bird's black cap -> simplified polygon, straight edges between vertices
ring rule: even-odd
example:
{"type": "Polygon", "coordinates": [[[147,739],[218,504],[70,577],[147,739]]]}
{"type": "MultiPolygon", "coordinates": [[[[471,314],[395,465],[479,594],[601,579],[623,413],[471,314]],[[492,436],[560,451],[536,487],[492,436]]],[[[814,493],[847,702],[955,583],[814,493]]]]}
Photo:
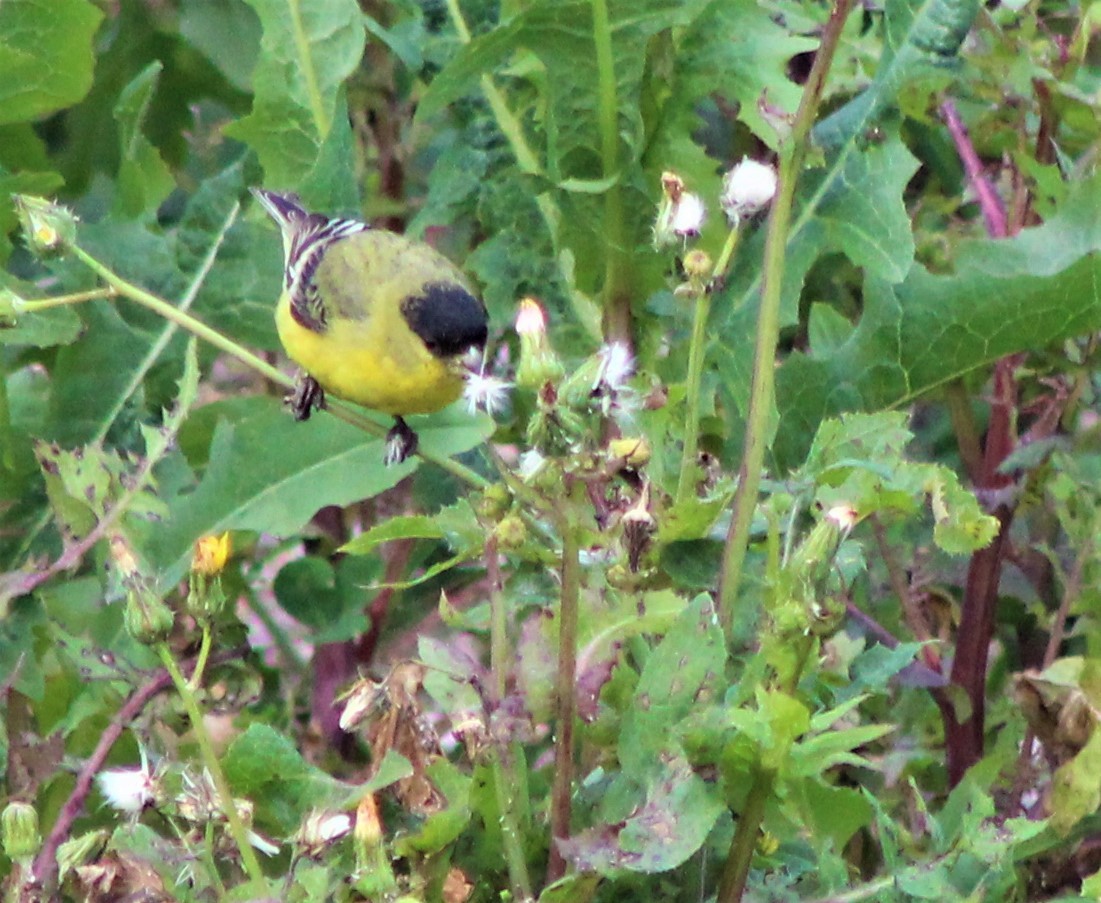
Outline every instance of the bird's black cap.
{"type": "Polygon", "coordinates": [[[461,354],[471,347],[484,347],[488,333],[488,319],[484,304],[458,284],[438,282],[425,284],[421,293],[406,298],[401,305],[402,313],[413,332],[421,338],[432,353],[442,358],[461,354]]]}

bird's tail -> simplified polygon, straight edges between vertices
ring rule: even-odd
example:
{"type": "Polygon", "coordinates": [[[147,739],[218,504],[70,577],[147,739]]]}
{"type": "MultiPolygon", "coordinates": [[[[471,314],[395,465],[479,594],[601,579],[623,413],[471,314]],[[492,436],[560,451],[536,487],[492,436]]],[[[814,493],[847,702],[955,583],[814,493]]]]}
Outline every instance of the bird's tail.
{"type": "Polygon", "coordinates": [[[251,192],[276,222],[283,231],[293,229],[294,225],[308,218],[309,214],[301,204],[299,197],[292,193],[280,193],[258,188],[250,188],[251,192]]]}

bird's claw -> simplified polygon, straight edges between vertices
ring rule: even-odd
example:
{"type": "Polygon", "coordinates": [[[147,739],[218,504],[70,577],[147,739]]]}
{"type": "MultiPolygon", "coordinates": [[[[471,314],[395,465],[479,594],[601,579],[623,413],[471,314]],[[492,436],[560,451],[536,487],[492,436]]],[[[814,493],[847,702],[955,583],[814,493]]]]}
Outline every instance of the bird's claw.
{"type": "Polygon", "coordinates": [[[396,417],[394,425],[388,433],[386,438],[385,465],[390,466],[401,463],[416,452],[419,442],[417,434],[405,422],[401,417],[396,417]]]}
{"type": "Polygon", "coordinates": [[[302,375],[297,382],[294,391],[285,397],[285,402],[290,409],[296,421],[300,422],[309,419],[313,410],[321,410],[325,405],[325,394],[323,389],[316,379],[308,375],[302,375]]]}

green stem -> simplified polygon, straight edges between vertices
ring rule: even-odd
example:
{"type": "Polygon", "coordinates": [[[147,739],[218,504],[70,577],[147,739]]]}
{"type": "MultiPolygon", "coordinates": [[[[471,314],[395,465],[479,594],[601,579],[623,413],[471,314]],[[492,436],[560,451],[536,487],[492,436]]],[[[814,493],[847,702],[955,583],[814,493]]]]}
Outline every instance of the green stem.
{"type": "Polygon", "coordinates": [[[65,306],[90,300],[94,300],[112,297],[118,293],[112,288],[108,287],[79,292],[53,297],[38,299],[21,300],[17,307],[17,312],[36,312],[56,307],[65,306]]]}
{"type": "Polygon", "coordinates": [[[764,814],[766,805],[774,787],[776,775],[774,771],[759,768],[755,773],[741,813],[738,819],[736,830],[720,882],[716,903],[734,903],[741,900],[757,843],[757,836],[764,814]]]}
{"type": "Polygon", "coordinates": [[[570,831],[573,775],[573,746],[576,688],[577,631],[580,594],[580,549],[577,531],[572,523],[565,522],[561,525],[562,533],[561,593],[559,616],[559,650],[555,690],[555,770],[552,788],[551,809],[551,841],[546,883],[550,884],[565,875],[566,863],[557,846],[557,841],[568,839],[570,831]]]}
{"type": "Polygon", "coordinates": [[[619,169],[619,149],[618,100],[610,19],[606,0],[592,0],[593,36],[595,45],[598,80],[598,110],[603,177],[607,180],[615,179],[605,192],[604,232],[606,247],[606,264],[603,291],[604,323],[604,339],[609,342],[620,341],[633,348],[630,297],[626,284],[625,226],[622,188],[617,177],[619,169]]]}
{"type": "MultiPolygon", "coordinates": [[[[502,738],[492,746],[492,770],[499,813],[502,838],[512,894],[519,901],[531,900],[532,887],[522,843],[522,836],[517,818],[514,794],[519,792],[519,780],[514,771],[514,762],[506,745],[506,740],[502,738]]],[[[507,677],[509,664],[507,604],[503,593],[496,536],[491,534],[485,549],[491,611],[490,662],[494,691],[494,708],[498,711],[507,693],[507,677]]]]}
{"type": "Polygon", "coordinates": [[[700,394],[703,364],[707,342],[706,329],[710,309],[711,293],[705,290],[698,293],[696,298],[689,356],[685,401],[686,415],[683,439],[683,452],[676,496],[676,500],[679,504],[695,494],[695,476],[697,464],[700,394]]]}
{"type": "Polygon", "coordinates": [[[201,685],[212,644],[212,634],[209,623],[203,622],[201,628],[201,637],[200,648],[196,660],[195,668],[189,681],[189,687],[196,692],[201,685]]]}
{"type": "Polygon", "coordinates": [[[764,284],[759,308],[752,382],[741,466],[733,504],[732,517],[724,549],[718,592],[720,622],[730,639],[753,514],[756,506],[774,400],[775,356],[778,342],[782,280],[796,182],[808,149],[810,131],[816,115],[826,76],[832,63],[845,21],[853,4],[853,0],[836,0],[826,27],[793,124],[790,140],[781,150],[778,191],[773,203],[768,225],[763,265],[764,284]]]}
{"type": "Polygon", "coordinates": [[[160,658],[171,678],[184,706],[205,767],[214,783],[231,835],[239,850],[242,863],[251,881],[263,896],[271,896],[267,881],[253,848],[248,839],[247,832],[234,803],[234,799],[205,725],[203,714],[194,691],[180,670],[167,644],[161,643],[156,647],[160,658]]]}
{"type": "Polygon", "coordinates": [[[294,389],[294,381],[264,360],[196,318],[161,298],[122,278],[79,247],[74,245],[69,249],[77,258],[120,294],[144,306],[166,319],[242,362],[268,379],[289,389],[294,389]]]}
{"type": "MultiPolygon", "coordinates": [[[[179,324],[168,321],[139,364],[132,372],[127,385],[119,392],[113,408],[103,419],[103,424],[93,440],[100,441],[106,437],[109,427],[122,410],[126,402],[142,384],[148,371],[154,366],[176,333],[179,324]]],[[[210,245],[200,266],[193,276],[178,305],[169,307],[185,315],[195,300],[202,286],[214,265],[219,250],[240,209],[239,204],[234,203],[216,236],[210,245]]],[[[108,287],[113,295],[118,291],[113,287],[108,287]]]]}

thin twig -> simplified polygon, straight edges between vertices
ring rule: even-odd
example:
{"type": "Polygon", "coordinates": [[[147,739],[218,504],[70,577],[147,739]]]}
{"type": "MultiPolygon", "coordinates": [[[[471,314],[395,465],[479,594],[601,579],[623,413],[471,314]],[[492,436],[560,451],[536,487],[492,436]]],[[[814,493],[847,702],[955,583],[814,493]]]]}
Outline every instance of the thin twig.
{"type": "Polygon", "coordinates": [[[1002,201],[984,175],[982,165],[963,123],[952,100],[945,100],[941,105],[942,116],[956,146],[957,151],[966,171],[970,185],[978,198],[980,207],[987,227],[988,234],[996,238],[1004,238],[1007,234],[1007,219],[1002,201]]]}

